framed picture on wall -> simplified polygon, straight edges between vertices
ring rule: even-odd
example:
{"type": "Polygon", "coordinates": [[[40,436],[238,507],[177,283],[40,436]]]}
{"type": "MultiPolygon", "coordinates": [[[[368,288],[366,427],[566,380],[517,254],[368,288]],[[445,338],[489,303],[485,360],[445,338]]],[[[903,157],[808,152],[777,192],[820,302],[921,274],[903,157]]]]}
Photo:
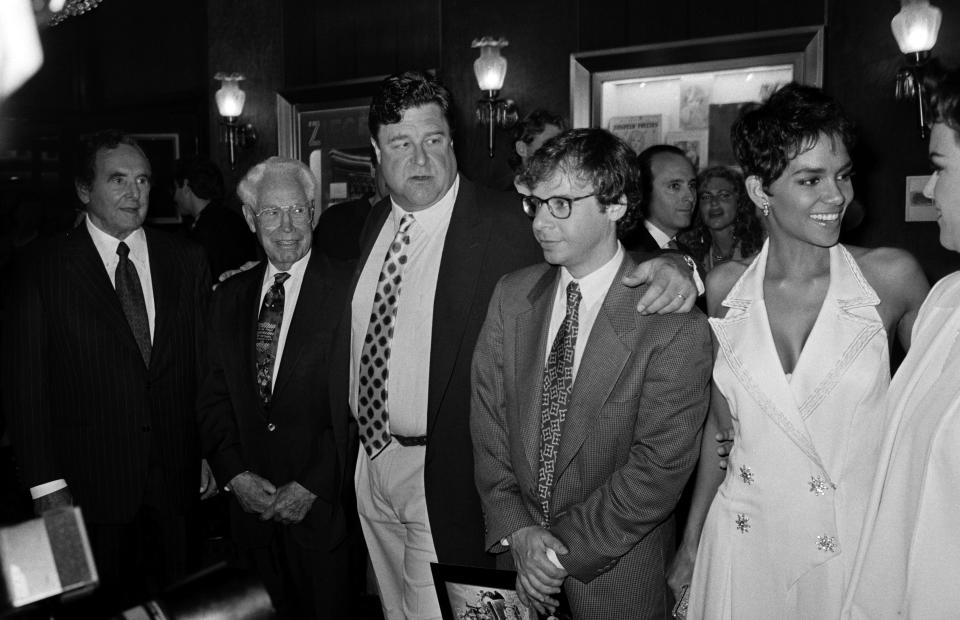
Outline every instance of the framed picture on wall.
{"type": "Polygon", "coordinates": [[[822,85],[824,33],[823,27],[798,28],[571,54],[571,117],[575,127],[603,127],[622,126],[625,119],[659,118],[660,141],[680,146],[701,169],[713,165],[735,165],[729,143],[730,127],[744,104],[763,100],[779,86],[792,81],[818,86],[822,85]]]}
{"type": "Polygon", "coordinates": [[[144,151],[151,165],[152,174],[150,198],[146,220],[148,224],[170,225],[179,224],[182,219],[174,201],[172,189],[174,181],[175,165],[180,156],[180,135],[176,133],[132,133],[131,135],[144,151]]]}
{"type": "Polygon", "coordinates": [[[372,162],[373,156],[368,127],[368,109],[372,96],[382,80],[383,76],[340,82],[281,92],[277,96],[279,153],[283,156],[295,158],[307,164],[318,181],[319,193],[317,206],[322,210],[331,204],[361,197],[373,191],[374,185],[372,162]]]}

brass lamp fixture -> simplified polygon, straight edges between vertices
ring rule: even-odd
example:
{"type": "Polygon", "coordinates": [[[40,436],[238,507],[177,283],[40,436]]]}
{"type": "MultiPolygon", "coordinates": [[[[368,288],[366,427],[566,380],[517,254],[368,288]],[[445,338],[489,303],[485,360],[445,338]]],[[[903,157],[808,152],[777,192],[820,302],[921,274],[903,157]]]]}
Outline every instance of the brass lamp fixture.
{"type": "Polygon", "coordinates": [[[923,80],[926,67],[931,58],[930,51],[935,46],[942,16],[940,9],[931,5],[928,0],[903,0],[900,11],[891,21],[891,28],[901,51],[905,56],[906,65],[898,71],[896,85],[896,97],[901,101],[915,96],[921,137],[926,138],[927,102],[923,87],[923,80]]]}
{"type": "Polygon", "coordinates": [[[507,70],[507,59],[501,55],[500,50],[510,44],[505,39],[485,36],[472,42],[471,48],[480,48],[480,55],[474,62],[474,71],[480,90],[485,92],[485,97],[477,102],[475,109],[477,121],[487,126],[488,132],[488,151],[490,159],[494,157],[494,132],[497,127],[507,129],[514,126],[520,116],[514,101],[509,99],[500,99],[498,95],[503,86],[507,70]]]}
{"type": "Polygon", "coordinates": [[[239,86],[239,82],[245,79],[243,75],[236,73],[227,74],[219,71],[213,78],[221,82],[221,88],[215,92],[215,99],[221,119],[220,141],[227,146],[228,159],[231,169],[235,168],[239,148],[249,148],[255,144],[257,137],[256,132],[252,124],[244,124],[240,119],[244,106],[246,94],[239,86]]]}

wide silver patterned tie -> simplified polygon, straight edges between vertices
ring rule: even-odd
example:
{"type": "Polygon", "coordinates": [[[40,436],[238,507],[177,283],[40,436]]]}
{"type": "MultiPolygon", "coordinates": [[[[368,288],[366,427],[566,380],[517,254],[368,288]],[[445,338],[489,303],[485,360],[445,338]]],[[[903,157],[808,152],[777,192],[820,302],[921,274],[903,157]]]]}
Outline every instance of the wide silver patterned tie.
{"type": "Polygon", "coordinates": [[[129,248],[125,242],[121,241],[117,248],[118,262],[115,272],[115,287],[122,309],[131,329],[145,365],[149,368],[152,350],[152,344],[150,332],[148,315],[141,283],[135,266],[129,258],[129,248]]]}
{"type": "Polygon", "coordinates": [[[409,229],[415,220],[412,214],[406,214],[402,218],[395,236],[386,254],[377,285],[368,328],[361,353],[358,375],[358,391],[357,406],[360,440],[371,459],[375,458],[390,442],[388,395],[388,363],[391,343],[396,321],[398,303],[402,282],[402,276],[407,260],[406,252],[410,241],[409,229]]]}
{"type": "Polygon", "coordinates": [[[553,488],[556,457],[573,382],[573,366],[579,323],[578,313],[581,295],[578,283],[571,280],[566,289],[566,314],[553,342],[544,370],[541,405],[541,435],[538,474],[538,493],[545,526],[549,525],[550,515],[549,507],[553,488]]]}

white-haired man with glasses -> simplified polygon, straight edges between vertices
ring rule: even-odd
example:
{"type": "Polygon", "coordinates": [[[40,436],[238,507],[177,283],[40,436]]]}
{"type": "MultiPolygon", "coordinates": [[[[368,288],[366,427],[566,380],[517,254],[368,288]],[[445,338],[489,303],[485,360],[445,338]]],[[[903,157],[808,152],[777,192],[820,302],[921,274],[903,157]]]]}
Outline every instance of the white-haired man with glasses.
{"type": "Polygon", "coordinates": [[[698,457],[701,428],[708,405],[712,347],[706,319],[697,309],[688,314],[640,315],[634,310],[646,287],[629,288],[620,281],[636,264],[617,238],[617,229],[635,216],[638,175],[629,145],[603,129],[575,129],[549,140],[529,159],[516,184],[546,262],[503,276],[494,292],[473,358],[471,418],[476,482],[486,518],[486,549],[500,555],[499,566],[516,568],[519,597],[542,613],[557,606],[562,585],[576,619],[665,618],[671,606],[664,573],[675,546],[673,510],[698,457]]]}
{"type": "Polygon", "coordinates": [[[220,285],[215,292],[211,318],[208,372],[200,393],[199,415],[205,452],[220,481],[226,482],[236,501],[231,502],[231,528],[241,564],[258,571],[281,618],[309,618],[348,617],[351,605],[346,537],[348,524],[339,496],[343,463],[339,463],[331,429],[327,387],[328,352],[334,329],[345,302],[350,270],[311,249],[313,229],[320,212],[314,205],[316,182],[308,167],[296,160],[272,157],[252,168],[237,187],[245,219],[264,249],[267,260],[220,285]]]}

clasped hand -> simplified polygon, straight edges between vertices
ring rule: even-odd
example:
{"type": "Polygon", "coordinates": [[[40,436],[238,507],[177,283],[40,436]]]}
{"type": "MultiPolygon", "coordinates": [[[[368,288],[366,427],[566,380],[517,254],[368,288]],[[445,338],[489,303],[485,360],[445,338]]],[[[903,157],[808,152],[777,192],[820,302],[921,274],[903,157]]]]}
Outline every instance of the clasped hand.
{"type": "Polygon", "coordinates": [[[550,548],[559,556],[565,555],[568,551],[563,542],[547,530],[539,526],[528,526],[513,533],[509,538],[509,546],[517,571],[517,592],[521,603],[528,606],[533,606],[540,614],[553,613],[560,602],[552,596],[560,592],[560,587],[568,573],[564,568],[556,566],[546,554],[550,548]]]}
{"type": "Polygon", "coordinates": [[[230,484],[232,490],[244,511],[253,514],[258,514],[263,521],[273,520],[285,524],[300,523],[311,507],[317,496],[296,482],[292,481],[278,488],[269,481],[251,472],[244,472],[234,477],[230,484]]]}

